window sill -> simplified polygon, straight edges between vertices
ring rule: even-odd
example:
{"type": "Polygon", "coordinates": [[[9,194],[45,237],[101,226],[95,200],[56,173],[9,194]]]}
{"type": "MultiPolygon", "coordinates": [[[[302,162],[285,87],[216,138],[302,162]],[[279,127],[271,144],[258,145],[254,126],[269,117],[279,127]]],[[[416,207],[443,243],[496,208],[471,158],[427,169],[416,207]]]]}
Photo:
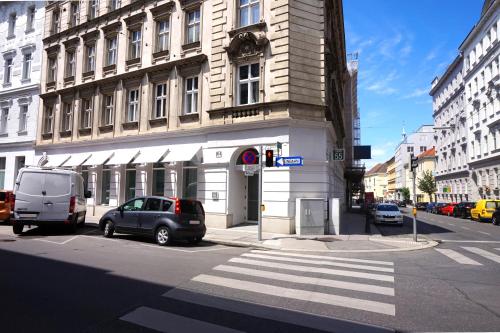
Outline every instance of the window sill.
{"type": "Polygon", "coordinates": [[[163,58],[167,58],[169,55],[169,50],[164,50],[162,51],[154,52],[152,56],[153,56],[153,59],[158,60],[156,59],[163,58]]]}
{"type": "Polygon", "coordinates": [[[25,30],[25,34],[28,34],[33,32],[36,30],[34,28],[30,28],[30,29],[25,30]]]}
{"type": "Polygon", "coordinates": [[[111,124],[109,125],[102,125],[98,127],[100,132],[103,133],[111,132],[113,130],[114,126],[115,125],[111,124]]]}
{"type": "Polygon", "coordinates": [[[236,35],[243,32],[252,31],[250,32],[257,31],[261,31],[266,27],[266,23],[263,21],[257,23],[249,25],[236,28],[228,32],[228,33],[231,38],[236,35]]]}
{"type": "Polygon", "coordinates": [[[93,78],[95,73],[95,71],[93,70],[85,72],[82,75],[83,78],[85,79],[91,77],[93,78]]]}
{"type": "Polygon", "coordinates": [[[70,137],[72,132],[70,131],[72,130],[68,130],[66,131],[60,131],[59,134],[61,138],[63,138],[70,137]]]}
{"type": "Polygon", "coordinates": [[[56,81],[50,81],[52,82],[47,82],[46,85],[46,89],[48,89],[55,88],[56,84],[56,81]]]}
{"type": "Polygon", "coordinates": [[[152,127],[157,126],[166,125],[167,123],[167,119],[166,117],[162,117],[162,118],[151,119],[150,118],[149,123],[152,127]]]}
{"type": "Polygon", "coordinates": [[[195,42],[189,43],[182,45],[182,49],[183,51],[190,50],[198,48],[200,48],[201,44],[200,40],[195,42]]]}
{"type": "Polygon", "coordinates": [[[5,38],[8,40],[15,39],[16,36],[14,35],[9,35],[5,38]]]}
{"type": "Polygon", "coordinates": [[[110,64],[112,65],[105,66],[103,67],[103,71],[106,75],[107,74],[111,72],[115,72],[116,70],[116,64],[110,64]]]}
{"type": "Polygon", "coordinates": [[[13,84],[9,82],[5,82],[4,84],[3,82],[3,87],[6,88],[13,86],[11,85],[13,84]]]}
{"type": "Polygon", "coordinates": [[[192,114],[188,114],[180,115],[179,118],[180,122],[183,123],[188,122],[192,122],[199,121],[199,113],[190,113],[192,114]]]}
{"type": "Polygon", "coordinates": [[[90,128],[80,128],[78,131],[81,136],[88,135],[90,135],[92,131],[92,129],[90,128]]]}
{"type": "Polygon", "coordinates": [[[51,139],[53,136],[53,134],[51,133],[42,133],[41,135],[42,139],[47,140],[47,139],[51,139]]]}
{"type": "Polygon", "coordinates": [[[74,83],[75,77],[73,76],[68,76],[64,78],[64,82],[65,84],[74,83]]]}
{"type": "Polygon", "coordinates": [[[17,132],[18,136],[23,136],[28,134],[27,130],[22,130],[24,131],[19,131],[17,132]]]}
{"type": "Polygon", "coordinates": [[[122,123],[122,125],[123,129],[127,130],[138,129],[138,121],[131,121],[133,122],[128,122],[122,123]]]}
{"type": "Polygon", "coordinates": [[[8,133],[6,132],[2,132],[4,133],[0,133],[0,137],[8,137],[8,133]]]}
{"type": "Polygon", "coordinates": [[[126,60],[126,65],[129,66],[137,64],[140,64],[141,60],[141,58],[139,57],[137,58],[135,58],[126,60]]]}

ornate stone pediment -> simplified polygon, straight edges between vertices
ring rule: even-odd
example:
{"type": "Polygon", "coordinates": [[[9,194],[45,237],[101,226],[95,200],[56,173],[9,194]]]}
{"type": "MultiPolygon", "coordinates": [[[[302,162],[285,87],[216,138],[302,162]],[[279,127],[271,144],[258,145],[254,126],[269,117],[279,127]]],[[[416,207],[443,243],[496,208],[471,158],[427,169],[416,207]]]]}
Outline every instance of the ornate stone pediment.
{"type": "Polygon", "coordinates": [[[261,55],[264,51],[265,47],[269,41],[263,34],[255,34],[251,32],[241,32],[233,37],[229,45],[225,49],[228,54],[229,58],[234,59],[242,59],[261,55]]]}

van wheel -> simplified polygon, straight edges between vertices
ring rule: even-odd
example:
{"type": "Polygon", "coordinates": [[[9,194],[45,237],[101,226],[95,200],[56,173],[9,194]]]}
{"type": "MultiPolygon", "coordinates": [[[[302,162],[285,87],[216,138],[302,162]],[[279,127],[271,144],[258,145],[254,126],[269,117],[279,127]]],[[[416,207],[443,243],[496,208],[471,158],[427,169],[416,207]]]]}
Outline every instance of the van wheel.
{"type": "Polygon", "coordinates": [[[103,233],[104,237],[109,238],[110,238],[113,236],[114,232],[114,225],[112,221],[108,220],[108,222],[107,220],[104,227],[104,231],[103,233]]]}
{"type": "Polygon", "coordinates": [[[71,233],[75,233],[77,232],[78,224],[78,219],[77,215],[75,215],[72,220],[69,226],[69,229],[71,233]]]}
{"type": "Polygon", "coordinates": [[[79,225],[79,226],[83,228],[85,225],[86,214],[85,212],[82,220],[79,225]]]}
{"type": "Polygon", "coordinates": [[[170,244],[171,241],[169,231],[167,227],[165,226],[161,226],[157,229],[156,234],[156,241],[158,245],[163,246],[170,244]]]}
{"type": "Polygon", "coordinates": [[[17,235],[21,234],[23,230],[24,226],[22,223],[17,223],[13,224],[13,233],[17,235]]]}

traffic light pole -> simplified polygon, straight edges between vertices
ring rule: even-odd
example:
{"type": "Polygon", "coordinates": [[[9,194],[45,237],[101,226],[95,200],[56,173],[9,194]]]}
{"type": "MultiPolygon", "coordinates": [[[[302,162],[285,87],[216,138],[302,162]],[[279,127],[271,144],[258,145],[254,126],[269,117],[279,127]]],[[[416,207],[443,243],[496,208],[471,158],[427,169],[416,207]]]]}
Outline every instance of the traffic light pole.
{"type": "Polygon", "coordinates": [[[414,242],[417,242],[417,234],[416,215],[416,203],[417,199],[416,190],[416,172],[417,171],[413,170],[413,207],[414,213],[412,214],[413,216],[413,238],[414,242]]]}
{"type": "Polygon", "coordinates": [[[264,162],[263,148],[261,144],[259,147],[259,174],[258,178],[259,182],[258,201],[258,241],[262,241],[262,191],[263,191],[262,187],[262,183],[263,175],[262,174],[263,170],[262,165],[264,162]]]}

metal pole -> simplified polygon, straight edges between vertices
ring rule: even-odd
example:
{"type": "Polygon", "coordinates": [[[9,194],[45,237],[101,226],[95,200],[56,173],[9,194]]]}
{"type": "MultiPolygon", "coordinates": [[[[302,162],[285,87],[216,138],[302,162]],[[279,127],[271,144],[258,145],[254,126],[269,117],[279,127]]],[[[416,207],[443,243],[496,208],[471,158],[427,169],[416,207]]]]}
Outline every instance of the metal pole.
{"type": "Polygon", "coordinates": [[[263,179],[262,173],[263,169],[262,166],[263,160],[262,145],[260,145],[259,148],[259,174],[258,178],[259,180],[258,201],[258,241],[262,241],[262,177],[263,179]]]}
{"type": "MultiPolygon", "coordinates": [[[[416,197],[417,199],[416,192],[416,173],[417,172],[413,171],[413,206],[415,210],[416,204],[416,197]]],[[[416,218],[415,214],[411,214],[413,215],[413,239],[416,243],[417,241],[417,231],[416,218]]]]}

